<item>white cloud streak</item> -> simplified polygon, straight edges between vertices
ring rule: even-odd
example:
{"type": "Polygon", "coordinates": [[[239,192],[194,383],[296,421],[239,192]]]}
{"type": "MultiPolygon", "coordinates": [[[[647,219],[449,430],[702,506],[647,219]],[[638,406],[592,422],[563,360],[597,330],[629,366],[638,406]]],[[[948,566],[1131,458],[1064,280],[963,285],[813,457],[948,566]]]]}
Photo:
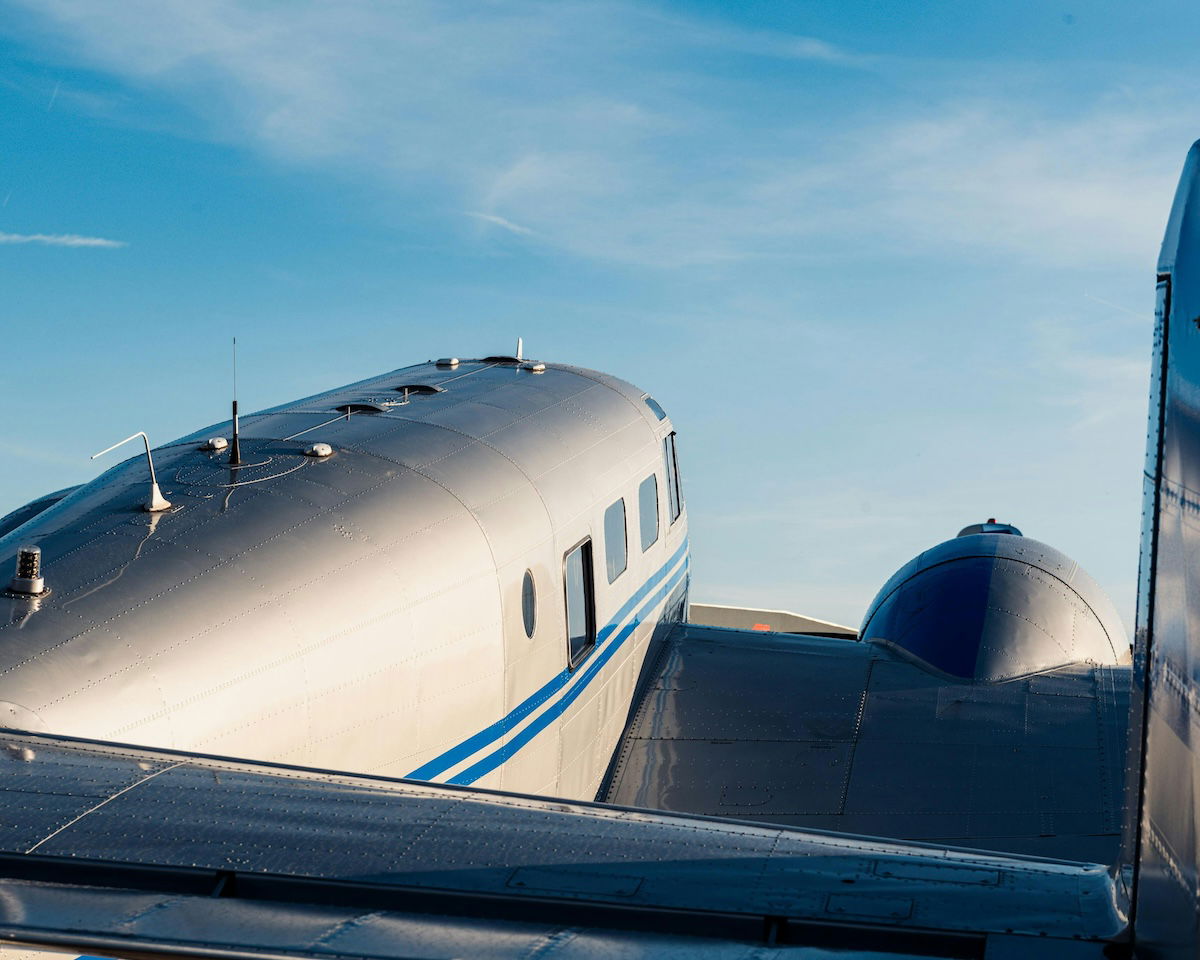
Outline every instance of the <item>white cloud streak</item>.
{"type": "Polygon", "coordinates": [[[29,244],[51,246],[97,248],[121,248],[128,245],[124,242],[105,238],[86,236],[74,234],[21,234],[0,232],[0,244],[11,245],[29,244]]]}
{"type": "Polygon", "coordinates": [[[515,234],[525,236],[535,233],[532,229],[513,222],[498,215],[472,211],[468,211],[466,215],[481,221],[501,228],[515,234]]]}

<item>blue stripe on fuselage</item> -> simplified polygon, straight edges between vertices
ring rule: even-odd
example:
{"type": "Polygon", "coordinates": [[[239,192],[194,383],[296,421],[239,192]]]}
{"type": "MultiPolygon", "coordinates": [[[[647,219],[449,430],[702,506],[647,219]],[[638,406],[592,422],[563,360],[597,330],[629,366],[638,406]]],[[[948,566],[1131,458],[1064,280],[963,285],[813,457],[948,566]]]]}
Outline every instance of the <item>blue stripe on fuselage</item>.
{"type": "Polygon", "coordinates": [[[641,615],[650,610],[667,597],[686,575],[689,564],[685,561],[676,574],[655,593],[634,618],[616,636],[615,640],[593,656],[590,664],[579,682],[574,685],[560,698],[509,742],[449,780],[450,784],[469,785],[502,764],[562,714],[595,677],[642,621],[641,615]]]}
{"type": "MultiPolygon", "coordinates": [[[[574,675],[572,671],[564,669],[504,717],[408,774],[407,779],[431,780],[496,741],[565,686],[574,675]]],[[[622,606],[615,615],[598,633],[596,648],[604,646],[620,624],[662,580],[687,551],[689,542],[685,539],[674,555],[639,588],[622,606]]]]}

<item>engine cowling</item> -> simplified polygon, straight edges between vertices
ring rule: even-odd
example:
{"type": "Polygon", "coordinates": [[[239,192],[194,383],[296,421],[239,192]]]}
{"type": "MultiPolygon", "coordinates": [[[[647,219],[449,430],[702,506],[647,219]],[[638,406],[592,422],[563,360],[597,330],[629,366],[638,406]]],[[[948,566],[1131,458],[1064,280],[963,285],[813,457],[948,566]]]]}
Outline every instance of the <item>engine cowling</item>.
{"type": "Polygon", "coordinates": [[[1001,682],[1076,663],[1111,665],[1128,661],[1129,647],[1124,626],[1104,591],[1080,566],[1055,548],[1022,535],[1015,527],[991,522],[968,526],[956,537],[926,550],[899,569],[883,586],[868,609],[859,635],[862,641],[889,644],[943,674],[983,682],[1001,682]]]}

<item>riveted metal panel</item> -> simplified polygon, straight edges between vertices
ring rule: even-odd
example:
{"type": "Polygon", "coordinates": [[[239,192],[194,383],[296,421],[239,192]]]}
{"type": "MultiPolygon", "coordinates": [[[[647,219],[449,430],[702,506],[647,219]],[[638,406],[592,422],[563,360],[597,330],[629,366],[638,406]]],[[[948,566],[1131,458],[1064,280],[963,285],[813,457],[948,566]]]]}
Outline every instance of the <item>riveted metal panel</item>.
{"type": "Polygon", "coordinates": [[[996,684],[971,683],[936,674],[871,643],[689,627],[675,631],[652,667],[622,740],[605,798],[613,802],[911,839],[946,840],[991,849],[1032,851],[1113,860],[1119,840],[1128,668],[1065,667],[1053,675],[996,684]]]}
{"type": "Polygon", "coordinates": [[[1140,802],[1131,816],[1125,863],[1134,870],[1134,941],[1149,954],[1165,957],[1193,957],[1200,946],[1200,740],[1196,706],[1200,699],[1200,582],[1196,579],[1200,553],[1200,334],[1200,224],[1197,218],[1200,176],[1200,145],[1191,147],[1177,190],[1159,260],[1144,492],[1135,659],[1135,727],[1142,748],[1131,766],[1130,787],[1139,791],[1140,802]]]}

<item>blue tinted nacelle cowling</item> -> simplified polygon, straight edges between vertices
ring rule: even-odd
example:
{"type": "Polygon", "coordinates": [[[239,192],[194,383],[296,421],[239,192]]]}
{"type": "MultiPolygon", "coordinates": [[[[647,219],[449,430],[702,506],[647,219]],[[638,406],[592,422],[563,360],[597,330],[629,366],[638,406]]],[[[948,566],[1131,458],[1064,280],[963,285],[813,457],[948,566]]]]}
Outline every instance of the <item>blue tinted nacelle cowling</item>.
{"type": "Polygon", "coordinates": [[[1080,566],[1058,550],[1022,535],[1016,527],[991,521],[965,527],[958,536],[926,550],[899,569],[885,584],[868,608],[859,636],[863,641],[887,644],[941,673],[977,682],[998,682],[1024,677],[1071,664],[1112,665],[1129,661],[1129,645],[1124,626],[1104,591],[1080,566]]]}

